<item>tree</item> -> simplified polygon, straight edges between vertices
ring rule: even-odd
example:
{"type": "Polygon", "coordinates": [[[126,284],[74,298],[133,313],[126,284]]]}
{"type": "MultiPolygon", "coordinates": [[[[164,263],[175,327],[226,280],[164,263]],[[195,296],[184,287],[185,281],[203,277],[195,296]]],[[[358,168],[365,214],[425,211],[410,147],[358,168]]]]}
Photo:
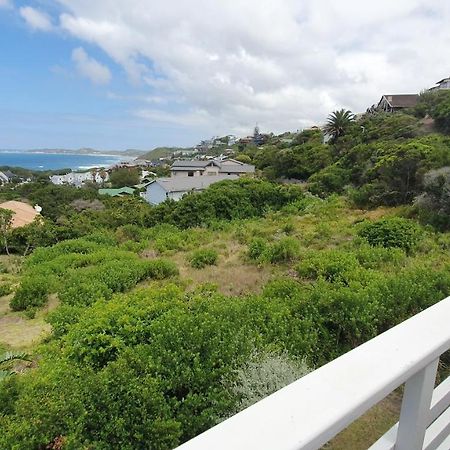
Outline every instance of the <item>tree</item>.
{"type": "Polygon", "coordinates": [[[31,223],[13,230],[10,237],[10,246],[14,252],[23,252],[23,256],[26,256],[29,252],[38,247],[52,245],[57,242],[57,231],[55,225],[49,220],[44,220],[42,216],[37,216],[31,223]]]}
{"type": "Polygon", "coordinates": [[[341,109],[333,112],[328,116],[327,123],[324,128],[325,133],[332,136],[333,140],[335,140],[346,133],[348,129],[351,124],[355,120],[355,116],[350,110],[341,109]]]}
{"type": "Polygon", "coordinates": [[[140,173],[139,169],[135,168],[119,168],[111,173],[110,180],[112,187],[117,188],[128,186],[132,186],[138,184],[140,179],[140,173]]]}
{"type": "Polygon", "coordinates": [[[0,208],[0,234],[7,254],[9,255],[8,240],[8,235],[12,225],[12,219],[14,212],[10,210],[2,208],[0,208]]]}
{"type": "Polygon", "coordinates": [[[107,177],[107,172],[103,169],[101,169],[99,173],[99,175],[102,181],[102,186],[103,186],[107,177]]]}
{"type": "Polygon", "coordinates": [[[251,160],[250,156],[249,156],[245,154],[240,154],[235,158],[238,162],[239,161],[246,164],[251,164],[252,160],[251,160]]]}
{"type": "Polygon", "coordinates": [[[30,361],[29,356],[25,353],[20,353],[6,352],[0,356],[0,382],[9,376],[15,373],[15,372],[6,368],[11,361],[15,360],[30,361]]]}
{"type": "Polygon", "coordinates": [[[439,169],[431,171],[425,174],[423,183],[424,187],[424,192],[415,199],[415,204],[419,211],[421,220],[427,223],[430,223],[437,228],[444,231],[450,228],[450,167],[443,167],[439,169]]]}

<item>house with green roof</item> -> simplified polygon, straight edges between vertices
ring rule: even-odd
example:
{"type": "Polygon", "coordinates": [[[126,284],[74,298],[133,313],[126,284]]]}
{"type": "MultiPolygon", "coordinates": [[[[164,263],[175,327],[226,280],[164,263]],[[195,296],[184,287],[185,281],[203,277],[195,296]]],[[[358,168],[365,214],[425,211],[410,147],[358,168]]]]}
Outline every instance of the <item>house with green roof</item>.
{"type": "Polygon", "coordinates": [[[123,187],[119,188],[103,188],[98,190],[99,195],[108,195],[114,197],[127,195],[131,195],[134,193],[135,189],[130,187],[123,187]]]}

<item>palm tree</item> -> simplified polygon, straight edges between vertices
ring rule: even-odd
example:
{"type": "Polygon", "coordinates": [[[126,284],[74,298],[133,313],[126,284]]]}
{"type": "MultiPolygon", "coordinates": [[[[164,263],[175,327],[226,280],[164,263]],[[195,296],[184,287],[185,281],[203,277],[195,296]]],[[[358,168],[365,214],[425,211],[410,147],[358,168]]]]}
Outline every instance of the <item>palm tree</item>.
{"type": "Polygon", "coordinates": [[[350,110],[340,109],[342,110],[335,111],[328,116],[327,122],[324,128],[325,133],[331,136],[334,141],[339,137],[345,134],[348,129],[350,125],[355,120],[355,116],[350,110]]]}
{"type": "Polygon", "coordinates": [[[6,352],[0,356],[0,382],[9,376],[15,373],[14,371],[7,369],[8,363],[14,360],[30,361],[29,355],[23,352],[21,353],[6,352]]]}

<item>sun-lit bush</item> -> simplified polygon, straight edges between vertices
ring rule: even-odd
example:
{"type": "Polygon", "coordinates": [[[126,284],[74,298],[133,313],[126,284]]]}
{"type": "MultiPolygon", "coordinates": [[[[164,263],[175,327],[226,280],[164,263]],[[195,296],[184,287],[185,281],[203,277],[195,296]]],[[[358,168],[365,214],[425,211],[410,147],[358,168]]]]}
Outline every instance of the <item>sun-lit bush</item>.
{"type": "Polygon", "coordinates": [[[13,297],[10,301],[10,308],[15,311],[25,310],[29,308],[42,306],[47,303],[48,296],[52,288],[52,281],[47,277],[40,277],[37,276],[33,277],[29,277],[23,278],[13,297]]]}
{"type": "Polygon", "coordinates": [[[189,257],[189,262],[192,268],[201,269],[209,265],[216,265],[218,258],[218,254],[216,250],[212,249],[198,249],[192,253],[189,257]]]}
{"type": "Polygon", "coordinates": [[[375,222],[367,222],[362,224],[358,232],[359,236],[365,239],[371,246],[394,247],[400,248],[408,252],[414,248],[420,240],[423,235],[423,231],[417,223],[411,220],[397,217],[382,219],[375,222]]]}
{"type": "Polygon", "coordinates": [[[286,263],[294,260],[298,257],[300,250],[300,245],[298,240],[294,238],[290,237],[286,237],[274,242],[270,247],[268,251],[268,259],[272,264],[281,263],[286,263]]]}

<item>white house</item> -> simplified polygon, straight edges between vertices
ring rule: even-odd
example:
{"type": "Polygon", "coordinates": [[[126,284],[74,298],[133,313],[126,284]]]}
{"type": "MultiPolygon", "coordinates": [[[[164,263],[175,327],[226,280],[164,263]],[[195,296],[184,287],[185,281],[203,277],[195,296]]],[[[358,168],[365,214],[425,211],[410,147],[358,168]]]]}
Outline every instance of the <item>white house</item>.
{"type": "Polygon", "coordinates": [[[432,91],[437,90],[450,89],[450,77],[449,77],[441,80],[436,83],[436,86],[435,86],[428,90],[432,91]]]}
{"type": "Polygon", "coordinates": [[[231,159],[222,160],[214,159],[205,161],[193,160],[178,160],[173,163],[171,169],[171,173],[172,177],[177,177],[181,176],[186,177],[215,176],[222,175],[231,176],[235,175],[239,176],[247,174],[253,174],[255,171],[255,166],[231,159]]]}
{"type": "Polygon", "coordinates": [[[68,184],[77,187],[81,187],[84,183],[88,181],[93,182],[100,184],[109,179],[109,173],[105,171],[90,171],[86,172],[71,172],[65,175],[56,175],[50,176],[50,180],[53,184],[58,185],[68,184]]]}
{"type": "Polygon", "coordinates": [[[179,201],[185,194],[193,192],[199,192],[205,189],[211,185],[220,181],[238,179],[238,175],[215,175],[217,176],[205,177],[183,177],[159,178],[152,181],[146,186],[146,191],[141,193],[141,196],[149,203],[155,205],[159,204],[168,199],[179,201]]]}

